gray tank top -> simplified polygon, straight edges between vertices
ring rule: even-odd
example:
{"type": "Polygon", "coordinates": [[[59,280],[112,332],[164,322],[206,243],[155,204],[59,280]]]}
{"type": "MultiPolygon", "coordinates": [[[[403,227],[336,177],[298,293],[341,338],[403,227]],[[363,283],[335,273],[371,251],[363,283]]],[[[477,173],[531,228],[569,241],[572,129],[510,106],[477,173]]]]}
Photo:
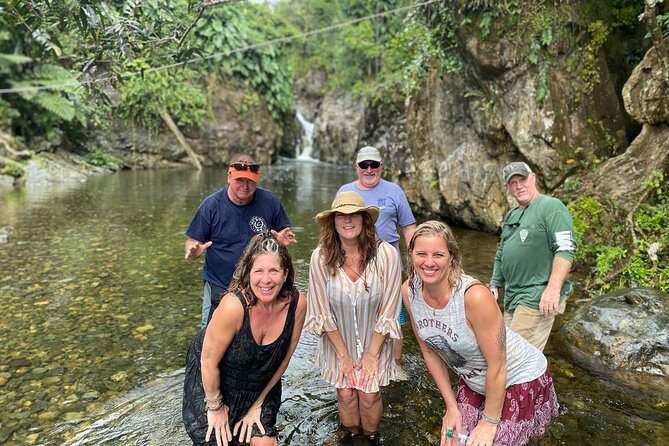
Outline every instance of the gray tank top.
{"type": "MultiPolygon", "coordinates": [[[[468,287],[479,281],[468,275],[462,274],[460,287],[454,291],[446,307],[442,309],[434,309],[426,304],[422,295],[422,282],[417,275],[414,279],[414,294],[409,287],[409,298],[411,309],[419,338],[435,351],[458,376],[462,378],[471,389],[480,394],[485,395],[485,377],[487,370],[487,363],[480,350],[476,337],[466,321],[464,294],[468,287]]],[[[507,368],[506,387],[516,384],[532,381],[540,376],[546,371],[547,361],[542,352],[506,326],[507,356],[507,368]]]]}

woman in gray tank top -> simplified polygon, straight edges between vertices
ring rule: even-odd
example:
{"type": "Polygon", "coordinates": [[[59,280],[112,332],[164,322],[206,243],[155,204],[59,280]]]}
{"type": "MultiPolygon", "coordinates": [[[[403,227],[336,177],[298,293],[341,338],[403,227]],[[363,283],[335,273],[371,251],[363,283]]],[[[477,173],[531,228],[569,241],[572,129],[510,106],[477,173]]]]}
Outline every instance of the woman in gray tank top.
{"type": "Polygon", "coordinates": [[[446,404],[446,412],[442,420],[441,446],[451,446],[454,431],[472,431],[466,445],[483,446],[520,446],[528,444],[530,436],[542,435],[553,417],[557,417],[559,406],[545,356],[536,348],[505,326],[499,306],[486,286],[463,271],[460,249],[451,230],[446,224],[436,221],[429,221],[419,225],[410,242],[408,251],[409,279],[403,284],[402,293],[405,306],[411,316],[412,326],[427,366],[446,404]],[[458,375],[457,394],[451,385],[447,365],[458,375]]]}

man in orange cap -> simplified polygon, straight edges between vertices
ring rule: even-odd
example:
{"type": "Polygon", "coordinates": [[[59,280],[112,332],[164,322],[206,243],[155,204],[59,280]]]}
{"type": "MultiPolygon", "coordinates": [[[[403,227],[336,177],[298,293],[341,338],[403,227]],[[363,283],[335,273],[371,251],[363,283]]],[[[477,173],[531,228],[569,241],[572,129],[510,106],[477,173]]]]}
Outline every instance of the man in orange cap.
{"type": "Polygon", "coordinates": [[[190,225],[185,233],[188,237],[185,243],[185,258],[189,260],[196,259],[205,254],[202,276],[204,283],[202,315],[202,328],[207,325],[222,296],[227,290],[237,263],[249,241],[256,233],[269,231],[285,246],[296,242],[294,235],[290,228],[291,224],[280,201],[273,192],[257,186],[260,166],[249,154],[239,154],[234,156],[229,164],[227,186],[207,197],[200,205],[190,225]]]}

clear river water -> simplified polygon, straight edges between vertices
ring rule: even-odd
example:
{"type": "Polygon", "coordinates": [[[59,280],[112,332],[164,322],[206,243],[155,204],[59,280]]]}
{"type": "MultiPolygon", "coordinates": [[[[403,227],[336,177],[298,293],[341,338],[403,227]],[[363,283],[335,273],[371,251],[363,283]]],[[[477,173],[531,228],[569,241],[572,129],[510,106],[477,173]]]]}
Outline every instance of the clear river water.
{"type": "MultiPolygon", "coordinates": [[[[0,245],[0,408],[0,445],[150,445],[173,446],[190,444],[181,423],[182,368],[188,344],[198,330],[201,301],[200,261],[183,261],[184,231],[202,199],[225,184],[225,171],[218,169],[200,171],[129,171],[90,179],[82,183],[46,187],[42,190],[13,192],[0,196],[0,227],[13,226],[8,242],[0,245]]],[[[551,425],[545,436],[531,443],[541,445],[669,445],[669,403],[614,384],[583,370],[572,360],[561,341],[559,330],[583,298],[576,293],[565,315],[557,322],[546,352],[564,413],[551,425]]],[[[260,184],[278,194],[290,217],[299,243],[290,248],[296,264],[298,287],[306,292],[309,253],[317,244],[317,228],[312,216],[328,207],[338,186],[354,178],[353,168],[310,162],[286,161],[264,169],[260,184]]],[[[281,445],[334,445],[340,435],[334,392],[321,378],[313,362],[317,338],[304,333],[284,379],[284,400],[279,417],[281,445]]],[[[383,390],[385,409],[381,429],[387,445],[437,445],[444,405],[428,373],[408,324],[403,365],[409,379],[394,383],[383,390]]],[[[457,229],[467,271],[485,281],[489,278],[498,238],[493,234],[457,229]]]]}

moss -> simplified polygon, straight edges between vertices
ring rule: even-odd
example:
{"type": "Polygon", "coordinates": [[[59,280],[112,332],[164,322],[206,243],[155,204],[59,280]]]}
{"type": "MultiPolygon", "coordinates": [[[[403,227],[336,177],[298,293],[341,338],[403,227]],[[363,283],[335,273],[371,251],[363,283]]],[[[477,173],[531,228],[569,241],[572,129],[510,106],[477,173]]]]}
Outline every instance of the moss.
{"type": "Polygon", "coordinates": [[[23,164],[15,162],[11,160],[7,160],[4,166],[0,171],[1,174],[11,176],[17,178],[24,176],[23,164]]]}

